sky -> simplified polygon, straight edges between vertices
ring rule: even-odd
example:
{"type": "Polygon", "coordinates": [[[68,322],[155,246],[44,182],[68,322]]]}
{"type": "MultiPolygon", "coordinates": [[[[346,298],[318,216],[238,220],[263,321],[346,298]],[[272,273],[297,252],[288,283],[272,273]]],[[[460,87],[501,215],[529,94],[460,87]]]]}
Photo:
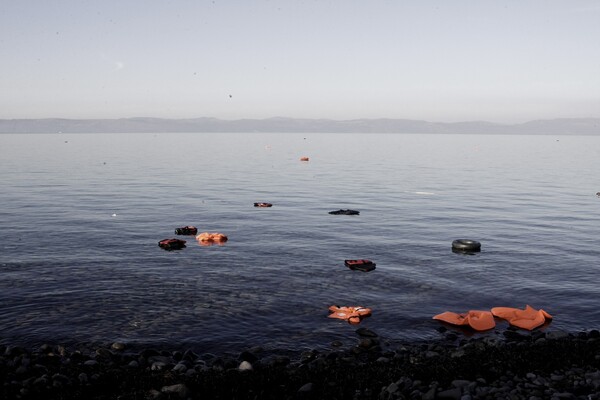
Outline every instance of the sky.
{"type": "Polygon", "coordinates": [[[482,120],[501,123],[518,123],[536,119],[600,117],[600,1],[594,0],[494,0],[330,0],[161,0],[4,0],[0,2],[0,118],[120,118],[135,117],[186,118],[209,117],[229,119],[282,117],[344,119],[373,118],[397,118],[447,122],[482,120]]]}

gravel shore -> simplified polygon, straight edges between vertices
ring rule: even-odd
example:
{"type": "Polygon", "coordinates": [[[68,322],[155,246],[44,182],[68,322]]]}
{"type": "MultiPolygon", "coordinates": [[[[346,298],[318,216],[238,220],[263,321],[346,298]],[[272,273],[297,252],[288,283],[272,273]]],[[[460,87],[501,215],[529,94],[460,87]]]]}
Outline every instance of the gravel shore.
{"type": "Polygon", "coordinates": [[[576,333],[535,331],[531,333],[509,329],[492,335],[469,339],[463,335],[440,327],[440,340],[423,343],[389,343],[367,329],[357,329],[356,343],[347,349],[334,342],[328,351],[311,350],[302,352],[270,351],[257,347],[232,355],[219,355],[195,352],[193,348],[143,349],[120,343],[103,346],[78,346],[44,345],[34,348],[0,345],[0,376],[2,380],[1,399],[363,399],[587,399],[600,399],[600,332],[596,330],[576,333]]]}

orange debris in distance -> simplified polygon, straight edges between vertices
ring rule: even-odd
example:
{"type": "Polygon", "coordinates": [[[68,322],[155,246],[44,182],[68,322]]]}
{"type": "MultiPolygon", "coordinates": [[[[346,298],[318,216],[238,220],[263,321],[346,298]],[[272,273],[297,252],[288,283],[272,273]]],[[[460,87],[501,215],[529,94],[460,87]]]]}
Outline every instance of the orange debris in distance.
{"type": "Polygon", "coordinates": [[[222,244],[228,240],[227,236],[221,233],[215,233],[203,232],[196,236],[196,240],[202,245],[222,244]]]}
{"type": "Polygon", "coordinates": [[[359,306],[345,306],[341,307],[333,305],[329,307],[330,315],[327,317],[332,318],[347,320],[351,324],[359,324],[363,318],[371,315],[371,309],[359,306]]]}

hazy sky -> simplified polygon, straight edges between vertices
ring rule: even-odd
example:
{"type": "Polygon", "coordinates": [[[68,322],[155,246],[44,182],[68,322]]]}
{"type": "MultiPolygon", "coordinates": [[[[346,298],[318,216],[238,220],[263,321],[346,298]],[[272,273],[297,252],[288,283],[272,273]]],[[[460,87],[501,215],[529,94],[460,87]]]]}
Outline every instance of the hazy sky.
{"type": "Polygon", "coordinates": [[[600,0],[531,1],[375,0],[303,1],[277,0],[160,0],[1,0],[0,5],[0,118],[114,118],[144,116],[172,118],[215,117],[224,119],[286,117],[347,119],[388,117],[442,121],[485,120],[496,122],[521,122],[534,119],[565,117],[600,117],[600,0]]]}

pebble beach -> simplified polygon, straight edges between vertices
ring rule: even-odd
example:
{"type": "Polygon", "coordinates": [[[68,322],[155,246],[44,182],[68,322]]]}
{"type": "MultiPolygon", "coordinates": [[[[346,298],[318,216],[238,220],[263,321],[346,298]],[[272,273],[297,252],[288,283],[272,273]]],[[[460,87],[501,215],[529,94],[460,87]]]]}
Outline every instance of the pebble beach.
{"type": "Polygon", "coordinates": [[[2,379],[0,398],[7,399],[355,399],[455,399],[459,400],[480,399],[600,399],[600,332],[596,330],[579,332],[506,330],[471,338],[461,332],[439,326],[439,339],[420,343],[393,343],[379,337],[377,333],[365,328],[356,329],[356,342],[346,346],[339,342],[332,342],[329,350],[309,350],[301,351],[267,350],[259,346],[228,354],[199,353],[192,348],[140,347],[119,342],[103,345],[72,345],[46,344],[31,348],[6,345],[0,346],[0,375],[2,379]]]}

